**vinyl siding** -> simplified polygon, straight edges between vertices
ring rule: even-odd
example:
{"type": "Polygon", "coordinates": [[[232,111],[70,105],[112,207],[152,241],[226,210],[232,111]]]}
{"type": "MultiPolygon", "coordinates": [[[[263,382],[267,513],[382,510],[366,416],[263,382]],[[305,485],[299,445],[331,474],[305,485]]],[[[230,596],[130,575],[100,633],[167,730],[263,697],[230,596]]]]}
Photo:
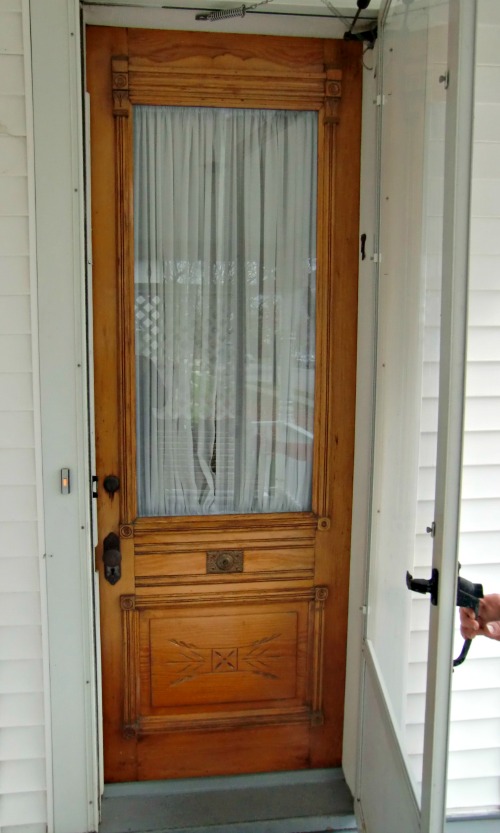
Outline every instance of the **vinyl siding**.
{"type": "MultiPolygon", "coordinates": [[[[47,754],[44,695],[43,588],[41,584],[41,505],[38,484],[38,390],[31,271],[33,267],[29,214],[31,182],[25,72],[24,37],[27,9],[22,0],[0,0],[0,828],[3,833],[45,833],[47,821],[47,754]]],[[[500,5],[497,0],[479,0],[478,60],[471,246],[470,332],[467,377],[466,435],[464,442],[464,497],[460,555],[463,575],[484,583],[486,591],[500,589],[500,288],[500,57],[500,5]]],[[[498,643],[477,641],[465,666],[454,675],[450,753],[449,807],[458,809],[500,805],[500,668],[498,643]]],[[[435,278],[439,274],[441,165],[444,108],[438,100],[430,109],[429,134],[430,151],[426,160],[428,221],[426,258],[427,280],[425,313],[426,341],[423,372],[422,432],[420,436],[416,549],[418,566],[425,572],[430,563],[430,540],[424,531],[433,516],[433,485],[436,445],[439,299],[435,278]]],[[[412,605],[411,665],[408,672],[407,737],[409,748],[418,762],[424,706],[427,599],[415,599],[412,605]]],[[[436,58],[431,71],[441,69],[436,58]]]]}
{"type": "MultiPolygon", "coordinates": [[[[470,250],[470,271],[465,428],[463,457],[461,523],[459,558],[463,577],[483,583],[485,592],[500,592],[500,128],[500,3],[479,0],[476,63],[470,250]]],[[[454,672],[451,711],[447,806],[451,814],[497,810],[500,806],[500,650],[497,642],[480,639],[473,643],[466,663],[454,672]]],[[[415,559],[416,573],[427,578],[432,560],[432,541],[424,531],[434,517],[434,504],[439,368],[439,296],[427,290],[425,310],[422,424],[420,443],[415,559]]],[[[412,628],[409,656],[406,739],[416,777],[421,773],[429,607],[427,599],[416,597],[412,602],[412,628]]],[[[439,249],[432,242],[440,228],[439,171],[441,156],[434,146],[426,173],[429,180],[428,218],[435,228],[426,255],[428,278],[439,263],[439,249]]],[[[457,626],[454,655],[459,655],[462,642],[457,626]]],[[[435,113],[435,124],[441,123],[443,114],[435,113]]]]}
{"type": "Polygon", "coordinates": [[[30,295],[31,281],[29,202],[30,196],[29,164],[26,109],[29,103],[25,96],[24,34],[26,9],[21,0],[0,0],[0,828],[3,833],[44,833],[47,824],[45,724],[42,619],[40,580],[40,531],[41,513],[37,483],[38,469],[36,443],[36,429],[38,394],[33,329],[31,323],[34,300],[30,295]]]}
{"type": "MultiPolygon", "coordinates": [[[[420,59],[426,62],[425,109],[425,122],[423,160],[423,177],[424,181],[421,214],[423,229],[421,265],[422,271],[420,278],[422,287],[421,334],[423,343],[421,374],[420,432],[418,446],[418,471],[416,489],[416,507],[413,569],[416,577],[429,578],[432,561],[433,540],[426,530],[431,526],[435,515],[434,506],[436,471],[439,371],[442,250],[444,193],[446,91],[438,79],[445,74],[447,67],[447,47],[448,33],[446,8],[437,4],[430,10],[427,49],[420,59]]],[[[410,632],[408,651],[409,663],[407,682],[405,741],[416,784],[420,785],[422,769],[423,733],[430,605],[428,598],[412,593],[410,632]]]]}
{"type": "MultiPolygon", "coordinates": [[[[464,577],[483,583],[485,592],[499,592],[500,586],[500,275],[500,161],[500,4],[479,0],[478,5],[472,193],[471,198],[471,235],[469,313],[465,426],[465,448],[462,487],[461,539],[459,557],[464,577]]],[[[467,661],[453,676],[452,717],[449,762],[448,807],[459,811],[479,807],[498,809],[500,805],[500,656],[499,643],[481,639],[473,643],[467,661]]]]}

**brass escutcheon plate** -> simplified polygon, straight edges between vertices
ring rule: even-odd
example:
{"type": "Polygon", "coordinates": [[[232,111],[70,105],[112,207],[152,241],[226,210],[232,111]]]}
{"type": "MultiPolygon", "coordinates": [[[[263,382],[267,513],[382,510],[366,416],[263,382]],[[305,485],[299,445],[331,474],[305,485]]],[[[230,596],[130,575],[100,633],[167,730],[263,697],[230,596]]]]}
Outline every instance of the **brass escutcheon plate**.
{"type": "Polygon", "coordinates": [[[216,551],[207,551],[206,570],[207,573],[228,573],[243,572],[243,556],[244,554],[242,550],[218,550],[216,551]]]}

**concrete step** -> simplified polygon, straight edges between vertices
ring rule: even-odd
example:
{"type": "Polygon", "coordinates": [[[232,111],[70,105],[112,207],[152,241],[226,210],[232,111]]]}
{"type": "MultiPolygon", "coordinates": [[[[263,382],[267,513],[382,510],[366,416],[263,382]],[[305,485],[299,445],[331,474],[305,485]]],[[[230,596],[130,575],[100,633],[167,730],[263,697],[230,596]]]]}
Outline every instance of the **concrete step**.
{"type": "Polygon", "coordinates": [[[106,786],[102,802],[102,821],[98,833],[210,833],[323,833],[327,831],[357,831],[353,810],[353,801],[340,768],[294,772],[178,780],[161,782],[141,782],[106,786]]]}

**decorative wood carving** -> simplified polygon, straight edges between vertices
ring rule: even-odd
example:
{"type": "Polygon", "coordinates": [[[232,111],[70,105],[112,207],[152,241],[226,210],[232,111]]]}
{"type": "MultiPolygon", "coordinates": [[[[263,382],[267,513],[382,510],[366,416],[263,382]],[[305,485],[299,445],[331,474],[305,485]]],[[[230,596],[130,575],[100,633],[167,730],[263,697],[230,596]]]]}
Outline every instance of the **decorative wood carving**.
{"type": "Polygon", "coordinates": [[[146,67],[132,62],[130,69],[130,99],[132,103],[156,105],[166,105],[198,106],[206,101],[224,106],[230,87],[233,98],[242,107],[274,108],[302,110],[320,110],[325,98],[325,76],[324,72],[310,73],[303,76],[274,69],[262,70],[247,67],[237,70],[215,66],[207,67],[201,76],[198,68],[167,66],[146,67]]]}
{"type": "Polygon", "coordinates": [[[123,639],[124,731],[128,736],[170,731],[224,728],[291,722],[310,722],[317,726],[321,722],[324,614],[327,588],[321,587],[210,594],[199,593],[183,596],[122,596],[123,639]]]}
{"type": "Polygon", "coordinates": [[[132,159],[133,155],[130,112],[128,57],[120,56],[112,59],[113,114],[115,121],[116,242],[117,248],[116,256],[119,335],[119,398],[120,464],[123,475],[120,493],[120,509],[122,522],[127,526],[137,517],[135,477],[136,473],[135,359],[134,348],[135,339],[134,328],[135,324],[134,311],[133,204],[132,159]]]}
{"type": "Polygon", "coordinates": [[[322,719],[323,685],[324,636],[324,620],[325,604],[328,597],[328,588],[324,586],[319,586],[314,588],[314,600],[311,604],[311,619],[313,623],[313,637],[312,660],[313,667],[312,676],[312,700],[311,704],[312,710],[311,720],[315,726],[319,725],[319,715],[322,719]]]}
{"type": "Polygon", "coordinates": [[[89,27],[87,68],[91,105],[96,374],[98,472],[116,471],[122,484],[117,500],[99,502],[100,538],[120,525],[124,553],[122,584],[115,590],[106,586],[102,597],[103,699],[106,780],[111,781],[217,774],[216,766],[234,774],[253,768],[279,769],[340,764],[347,590],[355,371],[358,163],[361,46],[323,39],[282,38],[89,27]],[[147,103],[156,103],[314,110],[318,113],[317,341],[312,512],[183,518],[137,518],[133,268],[132,131],[134,104],[147,103]],[[164,636],[202,648],[205,673],[171,687],[164,681],[164,636]],[[225,575],[206,573],[206,552],[240,549],[245,553],[245,572],[225,575]],[[242,660],[258,641],[269,637],[268,652],[279,646],[269,668],[270,678],[242,670],[242,660]],[[167,692],[184,694],[201,681],[198,704],[160,705],[167,692]],[[256,681],[291,696],[242,701],[256,681]],[[325,617],[325,591],[314,592],[314,583],[335,592],[336,610],[325,617]],[[230,699],[205,702],[213,685],[233,691],[230,699]],[[324,648],[335,685],[322,686],[324,648]],[[234,640],[233,620],[252,623],[234,640]],[[310,730],[321,723],[323,699],[329,718],[322,730],[310,730]],[[178,731],[183,733],[172,745],[169,733],[178,731]],[[180,633],[191,622],[193,637],[180,633]],[[297,624],[297,631],[287,625],[289,614],[297,624]]]}
{"type": "Polygon", "coordinates": [[[275,539],[298,541],[308,540],[314,542],[317,517],[311,511],[301,513],[273,513],[224,516],[164,517],[139,517],[134,524],[134,535],[138,540],[143,538],[153,542],[156,537],[168,535],[169,541],[176,533],[179,540],[186,541],[203,540],[207,542],[207,548],[216,547],[221,535],[228,534],[232,536],[244,535],[246,540],[250,537],[269,541],[270,535],[275,539]]]}
{"type": "Polygon", "coordinates": [[[135,736],[138,711],[139,689],[140,682],[139,675],[139,615],[135,608],[135,599],[133,595],[120,597],[122,613],[122,639],[123,661],[123,675],[127,682],[123,689],[123,734],[129,740],[135,736]]]}
{"type": "Polygon", "coordinates": [[[113,105],[113,114],[116,116],[128,117],[131,109],[129,95],[129,77],[128,56],[117,56],[112,59],[112,83],[113,105]]]}
{"type": "Polygon", "coordinates": [[[339,122],[339,106],[342,93],[341,74],[338,70],[328,69],[326,74],[325,91],[325,104],[324,125],[337,125],[339,122]]]}
{"type": "MultiPolygon", "coordinates": [[[[329,152],[323,154],[324,176],[318,182],[330,183],[334,164],[334,145],[331,127],[338,124],[338,106],[341,94],[342,70],[328,68],[321,71],[296,71],[271,64],[265,69],[247,59],[225,54],[208,59],[202,73],[198,67],[174,62],[163,64],[140,59],[119,57],[113,59],[113,93],[117,101],[114,111],[118,123],[128,116],[130,104],[212,106],[254,107],[322,111],[326,129],[324,143],[329,152]]],[[[132,266],[132,207],[129,199],[128,212],[122,213],[122,224],[118,223],[118,262],[121,267],[121,309],[127,312],[121,338],[122,382],[121,386],[122,464],[130,473],[125,477],[121,503],[123,520],[130,522],[136,519],[135,416],[135,370],[133,318],[133,279],[129,273],[132,266]],[[128,249],[125,232],[130,229],[128,249]]],[[[317,365],[316,398],[314,497],[320,514],[325,514],[329,484],[328,423],[322,400],[328,405],[332,397],[327,363],[321,371],[321,363],[317,365]]],[[[118,199],[123,201],[131,196],[132,145],[123,141],[124,127],[117,129],[117,156],[121,173],[117,175],[118,199]]],[[[318,284],[326,284],[331,258],[318,259],[318,284]]],[[[328,317],[322,325],[322,307],[318,300],[318,342],[321,329],[329,330],[328,317]]],[[[325,201],[327,208],[333,200],[333,188],[323,189],[320,185],[320,192],[328,191],[325,201]]],[[[327,210],[324,227],[330,237],[330,214],[327,210]]],[[[149,526],[160,519],[144,519],[149,526]]],[[[178,523],[186,523],[185,519],[174,519],[178,523]]],[[[327,347],[331,340],[326,332],[327,347]]],[[[201,523],[207,526],[207,519],[203,518],[201,523]]]]}
{"type": "MultiPolygon", "coordinates": [[[[318,217],[322,218],[318,224],[318,252],[317,309],[319,313],[316,336],[316,382],[314,440],[313,506],[321,520],[328,518],[333,478],[331,452],[333,437],[325,421],[333,406],[335,377],[334,363],[326,358],[332,355],[335,291],[333,275],[334,271],[335,246],[333,233],[335,210],[335,189],[331,187],[318,187],[318,217]]],[[[323,118],[319,125],[318,183],[332,181],[335,164],[335,140],[337,125],[332,115],[335,99],[325,97],[323,118]]],[[[325,95],[329,89],[328,85],[340,83],[338,78],[327,78],[333,71],[328,69],[325,84],[325,95]]]]}
{"type": "Polygon", "coordinates": [[[181,592],[174,594],[170,592],[135,596],[135,609],[140,610],[151,610],[157,608],[164,608],[179,607],[186,608],[203,605],[220,605],[241,604],[274,603],[300,601],[307,601],[314,597],[314,588],[308,587],[274,588],[264,589],[260,587],[241,590],[238,586],[220,588],[215,592],[209,587],[206,592],[186,593],[181,592]]]}

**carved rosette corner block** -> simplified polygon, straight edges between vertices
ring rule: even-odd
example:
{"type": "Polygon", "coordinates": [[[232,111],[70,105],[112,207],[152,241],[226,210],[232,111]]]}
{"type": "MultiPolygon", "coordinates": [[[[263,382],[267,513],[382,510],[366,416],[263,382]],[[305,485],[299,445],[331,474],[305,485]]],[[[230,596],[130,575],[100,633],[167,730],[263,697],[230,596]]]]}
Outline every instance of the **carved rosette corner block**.
{"type": "Polygon", "coordinates": [[[124,524],[120,526],[120,537],[125,539],[129,538],[133,538],[134,532],[133,527],[128,524],[124,524]]]}
{"type": "Polygon", "coordinates": [[[319,531],[325,531],[330,529],[331,523],[330,518],[328,517],[320,517],[317,523],[317,527],[319,531]]]}
{"type": "Polygon", "coordinates": [[[135,595],[122,595],[120,598],[121,609],[125,611],[135,610],[135,595]]]}
{"type": "Polygon", "coordinates": [[[315,594],[315,598],[316,602],[325,602],[328,597],[329,592],[328,587],[324,586],[318,586],[314,588],[315,594]]]}
{"type": "Polygon", "coordinates": [[[334,124],[335,125],[339,123],[339,109],[342,92],[341,75],[338,70],[327,70],[325,85],[325,108],[324,125],[334,124]]]}
{"type": "Polygon", "coordinates": [[[112,84],[113,106],[113,112],[114,116],[128,117],[130,112],[131,107],[129,97],[129,81],[128,60],[128,56],[117,56],[112,58],[112,84]]]}
{"type": "Polygon", "coordinates": [[[324,716],[322,711],[313,711],[311,714],[310,723],[312,727],[320,727],[324,725],[324,716]]]}

